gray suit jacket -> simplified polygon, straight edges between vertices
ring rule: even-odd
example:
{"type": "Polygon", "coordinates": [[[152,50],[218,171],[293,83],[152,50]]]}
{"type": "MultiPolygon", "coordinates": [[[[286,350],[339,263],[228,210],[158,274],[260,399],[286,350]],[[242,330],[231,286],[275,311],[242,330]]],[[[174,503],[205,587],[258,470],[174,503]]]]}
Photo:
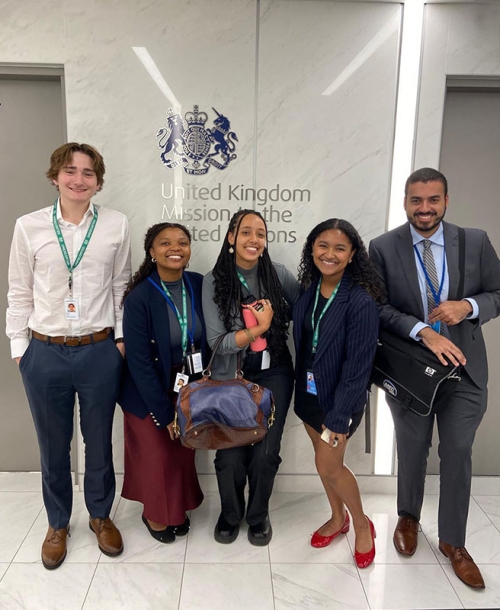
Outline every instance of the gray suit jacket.
{"type": "MultiPolygon", "coordinates": [[[[484,323],[500,314],[500,261],[486,233],[478,229],[465,229],[465,264],[464,295],[457,295],[459,280],[458,247],[458,227],[443,221],[447,266],[449,274],[449,300],[458,300],[464,297],[471,297],[477,302],[479,309],[479,319],[461,321],[458,325],[449,326],[450,338],[463,352],[467,360],[466,370],[476,385],[483,389],[487,386],[488,373],[486,352],[481,327],[484,323]]],[[[401,336],[408,337],[410,332],[417,322],[425,320],[409,224],[407,223],[373,240],[370,244],[370,257],[386,287],[387,295],[387,302],[380,306],[381,326],[401,336]]]]}

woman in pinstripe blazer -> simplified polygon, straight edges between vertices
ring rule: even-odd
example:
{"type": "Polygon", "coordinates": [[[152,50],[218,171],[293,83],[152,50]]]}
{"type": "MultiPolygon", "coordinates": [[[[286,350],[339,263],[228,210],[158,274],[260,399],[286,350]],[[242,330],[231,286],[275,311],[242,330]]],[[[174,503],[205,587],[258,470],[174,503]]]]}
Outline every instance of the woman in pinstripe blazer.
{"type": "Polygon", "coordinates": [[[331,219],[319,224],[312,230],[305,243],[299,267],[299,281],[305,292],[296,304],[294,312],[294,338],[297,357],[296,372],[295,411],[303,421],[314,447],[316,465],[332,509],[332,517],[312,535],[311,543],[314,548],[326,547],[338,536],[349,531],[351,514],[356,537],[355,558],[358,567],[363,568],[371,564],[375,556],[374,529],[372,522],[365,516],[356,479],[344,462],[344,456],[348,440],[361,421],[367,396],[367,388],[378,336],[379,319],[376,300],[382,296],[382,288],[377,275],[368,258],[366,249],[359,235],[352,225],[345,220],[331,219]]]}

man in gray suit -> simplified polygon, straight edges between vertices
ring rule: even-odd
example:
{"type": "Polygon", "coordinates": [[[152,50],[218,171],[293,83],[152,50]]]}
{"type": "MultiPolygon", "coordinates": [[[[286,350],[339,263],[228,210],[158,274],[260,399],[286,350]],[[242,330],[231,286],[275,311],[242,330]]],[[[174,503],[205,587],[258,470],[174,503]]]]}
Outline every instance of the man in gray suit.
{"type": "Polygon", "coordinates": [[[448,191],[446,177],[435,169],[423,168],[411,174],[406,183],[404,205],[408,220],[405,224],[373,240],[370,245],[370,256],[386,286],[388,302],[380,307],[381,326],[398,335],[420,341],[445,364],[449,361],[462,367],[461,380],[445,407],[427,417],[421,417],[405,409],[391,397],[387,398],[394,419],[398,456],[398,521],[393,540],[398,553],[409,556],[416,552],[427,462],[435,417],[439,431],[440,489],[438,528],[440,551],[449,558],[456,575],[470,587],[484,588],[484,581],[478,568],[464,547],[471,485],[471,455],[475,434],[485,412],[487,403],[487,357],[481,328],[484,323],[500,314],[500,261],[485,232],[477,229],[465,229],[465,273],[463,294],[457,294],[459,283],[459,264],[458,227],[443,221],[448,204],[448,191]]]}

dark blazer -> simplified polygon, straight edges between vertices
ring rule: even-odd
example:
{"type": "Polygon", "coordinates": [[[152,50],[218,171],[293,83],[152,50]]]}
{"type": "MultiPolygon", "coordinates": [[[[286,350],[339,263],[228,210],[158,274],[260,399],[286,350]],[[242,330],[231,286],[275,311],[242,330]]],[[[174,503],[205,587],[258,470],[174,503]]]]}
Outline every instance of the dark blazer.
{"type": "MultiPolygon", "coordinates": [[[[479,388],[486,388],[488,376],[486,352],[481,325],[500,314],[500,263],[496,253],[485,232],[478,229],[465,229],[465,264],[464,295],[457,295],[459,280],[458,227],[443,221],[447,265],[449,276],[449,300],[458,300],[464,297],[471,297],[477,302],[479,310],[479,319],[465,320],[457,325],[449,326],[450,339],[461,349],[467,360],[466,369],[472,379],[479,388]]],[[[396,334],[407,337],[417,322],[425,320],[409,223],[407,223],[373,240],[370,244],[370,257],[387,289],[387,303],[380,306],[381,326],[390,330],[396,334]]]]}
{"type": "MultiPolygon", "coordinates": [[[[343,276],[336,296],[321,321],[318,346],[314,361],[313,368],[319,403],[326,413],[324,425],[333,432],[347,433],[352,415],[364,407],[367,397],[367,389],[378,337],[379,323],[379,315],[375,300],[361,287],[353,284],[350,275],[346,272],[343,276]]],[[[293,331],[296,353],[300,354],[301,336],[307,310],[316,293],[317,282],[314,282],[295,305],[293,331]]]]}
{"type": "MultiPolygon", "coordinates": [[[[151,414],[155,417],[157,421],[163,428],[174,420],[174,406],[169,397],[171,372],[170,327],[166,300],[154,286],[146,279],[137,286],[126,298],[124,304],[123,330],[126,349],[126,358],[120,394],[118,402],[123,409],[141,418],[151,414]]],[[[196,312],[202,323],[202,333],[201,346],[204,363],[205,359],[206,334],[202,311],[201,295],[203,276],[197,273],[185,272],[193,288],[196,312]]],[[[157,271],[150,275],[156,283],[161,284],[157,271]]]]}

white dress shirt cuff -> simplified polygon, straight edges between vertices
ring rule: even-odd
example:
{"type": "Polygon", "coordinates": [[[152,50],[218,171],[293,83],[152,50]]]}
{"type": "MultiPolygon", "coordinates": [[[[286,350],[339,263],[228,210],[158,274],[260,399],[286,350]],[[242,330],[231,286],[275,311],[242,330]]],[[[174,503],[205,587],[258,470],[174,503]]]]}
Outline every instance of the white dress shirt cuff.
{"type": "Polygon", "coordinates": [[[119,338],[123,338],[123,324],[122,320],[118,321],[115,321],[114,330],[114,337],[115,339],[119,338]]]}
{"type": "Polygon", "coordinates": [[[471,305],[473,309],[471,313],[467,315],[465,319],[477,319],[479,316],[479,308],[477,302],[472,298],[466,298],[461,300],[467,300],[471,305]]]}
{"type": "Polygon", "coordinates": [[[11,355],[12,359],[18,358],[23,356],[25,352],[29,345],[30,340],[26,337],[21,338],[11,339],[11,355]]]}

